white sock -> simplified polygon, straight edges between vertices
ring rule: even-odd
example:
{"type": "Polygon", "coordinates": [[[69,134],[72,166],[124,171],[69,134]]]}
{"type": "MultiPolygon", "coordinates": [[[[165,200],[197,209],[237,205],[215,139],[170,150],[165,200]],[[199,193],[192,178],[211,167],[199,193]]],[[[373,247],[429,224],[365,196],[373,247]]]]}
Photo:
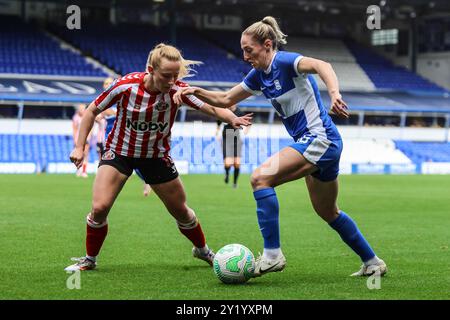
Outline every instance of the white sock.
{"type": "Polygon", "coordinates": [[[381,259],[380,259],[376,256],[374,256],[374,257],[365,262],[364,263],[365,266],[378,264],[379,263],[381,259]]]}
{"type": "Polygon", "coordinates": [[[205,255],[209,252],[209,248],[208,245],[204,245],[206,246],[202,248],[198,248],[201,254],[205,255]]]}
{"type": "Polygon", "coordinates": [[[94,256],[85,255],[87,256],[85,257],[94,262],[96,262],[96,257],[94,256]]]}
{"type": "Polygon", "coordinates": [[[263,257],[268,258],[266,259],[272,260],[276,259],[281,253],[281,248],[269,249],[264,248],[263,255],[263,257]]]}

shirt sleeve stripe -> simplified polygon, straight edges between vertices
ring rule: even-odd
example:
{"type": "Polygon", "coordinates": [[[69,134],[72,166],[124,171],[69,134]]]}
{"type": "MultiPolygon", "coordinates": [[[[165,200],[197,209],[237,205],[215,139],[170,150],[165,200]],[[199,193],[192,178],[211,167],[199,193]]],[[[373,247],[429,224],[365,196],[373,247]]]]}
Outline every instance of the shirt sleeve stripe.
{"type": "Polygon", "coordinates": [[[118,99],[120,99],[122,93],[126,91],[126,90],[129,86],[129,84],[123,84],[102,93],[94,102],[98,109],[102,111],[106,110],[114,104],[113,101],[117,102],[118,99]]]}
{"type": "Polygon", "coordinates": [[[261,95],[262,93],[261,91],[255,90],[250,89],[245,83],[243,80],[241,83],[242,88],[246,91],[254,95],[261,95]]]}
{"type": "Polygon", "coordinates": [[[186,96],[182,95],[182,101],[188,106],[198,110],[199,109],[204,106],[204,102],[192,95],[190,95],[186,96]]]}
{"type": "Polygon", "coordinates": [[[300,76],[303,74],[298,71],[298,65],[300,61],[304,56],[300,55],[301,56],[298,56],[295,60],[293,64],[293,67],[297,75],[300,76]]]}

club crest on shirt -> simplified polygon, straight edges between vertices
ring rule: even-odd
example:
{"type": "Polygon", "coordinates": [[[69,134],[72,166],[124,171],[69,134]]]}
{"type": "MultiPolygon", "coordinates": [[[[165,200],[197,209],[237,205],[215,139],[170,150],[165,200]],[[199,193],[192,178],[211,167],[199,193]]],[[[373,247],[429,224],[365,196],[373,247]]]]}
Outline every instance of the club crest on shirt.
{"type": "Polygon", "coordinates": [[[158,111],[164,111],[168,109],[169,108],[169,104],[166,102],[161,100],[159,101],[154,104],[154,108],[158,111]]]}
{"type": "Polygon", "coordinates": [[[281,90],[282,88],[281,84],[280,84],[279,80],[275,80],[274,82],[276,90],[281,90]]]}
{"type": "Polygon", "coordinates": [[[115,157],[115,153],[113,151],[109,150],[107,150],[107,152],[106,150],[102,156],[102,160],[113,160],[115,157]]]}

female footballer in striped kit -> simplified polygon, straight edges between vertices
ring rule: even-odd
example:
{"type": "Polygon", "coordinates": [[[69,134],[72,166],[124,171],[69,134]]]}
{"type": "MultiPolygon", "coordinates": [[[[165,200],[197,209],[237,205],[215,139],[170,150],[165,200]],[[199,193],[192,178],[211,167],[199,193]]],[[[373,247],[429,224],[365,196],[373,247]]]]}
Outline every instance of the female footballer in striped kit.
{"type": "MultiPolygon", "coordinates": [[[[104,134],[102,141],[106,142],[108,140],[108,136],[114,127],[114,125],[116,118],[117,108],[114,106],[103,111],[97,118],[101,117],[105,123],[104,134]]],[[[139,171],[138,169],[135,169],[136,175],[144,182],[143,193],[144,196],[148,196],[151,192],[151,188],[149,184],[145,183],[145,179],[139,171]]],[[[103,89],[107,91],[115,79],[109,77],[104,80],[103,89]]],[[[102,142],[101,153],[103,155],[104,144],[102,142]]],[[[102,157],[100,155],[99,159],[102,157]]]]}
{"type": "MultiPolygon", "coordinates": [[[[96,260],[108,230],[107,216],[117,196],[134,169],[139,169],[145,180],[163,202],[169,212],[175,219],[179,229],[194,245],[192,252],[193,256],[212,264],[214,254],[207,244],[200,224],[193,210],[187,206],[185,192],[176,168],[169,154],[171,130],[179,107],[173,100],[173,96],[178,89],[188,85],[178,79],[189,75],[190,70],[189,66],[194,63],[183,59],[178,49],[170,45],[159,44],[150,52],[145,72],[134,72],[118,79],[93,102],[89,106],[83,118],[77,143],[70,156],[71,161],[79,168],[83,162],[83,147],[88,134],[92,127],[95,117],[103,111],[117,104],[117,117],[112,130],[108,136],[93,187],[92,207],[87,219],[86,256],[76,259],[78,262],[64,269],[68,271],[95,269],[96,260]]],[[[192,96],[184,96],[182,103],[237,127],[251,125],[251,115],[238,117],[230,111],[213,107],[192,96]]]]}
{"type": "Polygon", "coordinates": [[[288,132],[295,142],[272,156],[253,172],[251,180],[257,207],[257,218],[264,241],[263,255],[256,260],[255,276],[284,269],[286,260],[281,250],[279,230],[279,206],[274,187],[304,177],[314,210],[324,220],[339,234],[342,239],[361,259],[363,264],[360,270],[351,275],[356,276],[370,275],[374,273],[384,274],[387,270],[386,264],[374,252],[352,219],[337,207],[339,161],[343,146],[341,136],[321,101],[317,85],[310,73],[317,73],[326,84],[331,100],[331,110],[341,117],[348,117],[347,107],[341,96],[336,75],[330,64],[323,61],[303,56],[297,53],[278,50],[279,46],[286,43],[286,35],[282,33],[274,17],[265,17],[264,19],[251,25],[242,33],[241,44],[245,61],[249,62],[253,67],[242,82],[226,92],[216,92],[194,87],[182,88],[175,96],[175,101],[180,103],[183,96],[192,94],[215,107],[228,107],[241,101],[254,94],[264,94],[280,116],[288,132]]]}

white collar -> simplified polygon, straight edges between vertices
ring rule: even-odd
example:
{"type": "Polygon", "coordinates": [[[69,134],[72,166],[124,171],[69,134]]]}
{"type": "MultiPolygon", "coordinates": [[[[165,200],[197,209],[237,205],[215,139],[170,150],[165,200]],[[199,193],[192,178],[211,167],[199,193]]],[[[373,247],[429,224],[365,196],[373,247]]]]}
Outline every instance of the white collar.
{"type": "Polygon", "coordinates": [[[277,55],[278,51],[276,51],[273,56],[271,61],[267,69],[264,70],[265,75],[266,74],[269,74],[271,72],[271,68],[275,57],[277,55]]]}

